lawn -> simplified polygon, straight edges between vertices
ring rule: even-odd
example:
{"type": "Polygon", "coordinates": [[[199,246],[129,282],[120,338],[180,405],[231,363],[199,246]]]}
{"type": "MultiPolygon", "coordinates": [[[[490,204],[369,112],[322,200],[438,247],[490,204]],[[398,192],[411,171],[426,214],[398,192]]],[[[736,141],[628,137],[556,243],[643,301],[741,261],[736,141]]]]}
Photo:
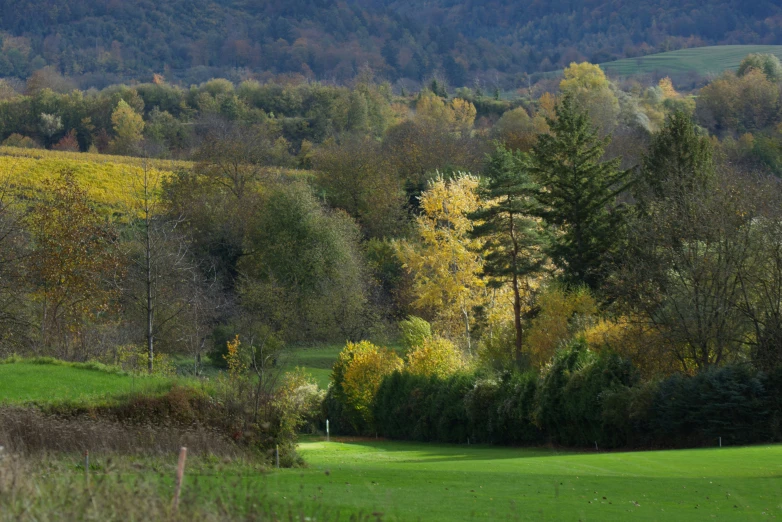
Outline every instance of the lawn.
{"type": "Polygon", "coordinates": [[[344,443],[312,441],[301,444],[300,451],[310,467],[278,471],[263,477],[234,477],[194,474],[190,480],[204,494],[234,495],[238,502],[243,498],[270,498],[300,506],[304,511],[338,513],[345,517],[350,513],[384,513],[383,520],[455,521],[459,520],[755,520],[782,516],[782,446],[620,453],[566,453],[553,450],[421,444],[370,440],[344,443]]]}
{"type": "Polygon", "coordinates": [[[342,345],[320,345],[322,346],[300,347],[294,347],[289,350],[281,360],[282,368],[286,371],[291,371],[298,367],[302,368],[314,377],[319,386],[324,389],[328,387],[332,368],[340,352],[344,346],[342,345]]]}
{"type": "Polygon", "coordinates": [[[172,380],[160,377],[134,376],[121,373],[91,368],[85,365],[53,364],[45,364],[33,362],[0,363],[0,403],[19,404],[23,403],[48,404],[68,402],[86,405],[100,403],[112,398],[136,392],[153,393],[170,389],[172,380]]]}
{"type": "Polygon", "coordinates": [[[770,53],[782,58],[782,46],[744,45],[735,45],[731,46],[716,46],[685,49],[635,58],[631,58],[600,64],[604,70],[615,75],[628,76],[658,72],[665,74],[671,74],[695,72],[701,75],[713,74],[717,75],[729,69],[737,69],[742,59],[752,53],[770,53]]]}

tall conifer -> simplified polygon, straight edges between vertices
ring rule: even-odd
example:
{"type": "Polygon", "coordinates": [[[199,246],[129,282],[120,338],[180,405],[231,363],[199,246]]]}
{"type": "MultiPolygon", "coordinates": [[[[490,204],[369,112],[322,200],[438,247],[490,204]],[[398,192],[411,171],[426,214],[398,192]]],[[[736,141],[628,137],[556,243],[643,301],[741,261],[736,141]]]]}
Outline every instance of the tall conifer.
{"type": "Polygon", "coordinates": [[[554,264],[561,270],[566,284],[585,284],[594,289],[600,286],[607,274],[613,258],[618,249],[623,215],[615,206],[616,198],[627,186],[629,171],[620,170],[620,158],[603,162],[604,151],[611,138],[600,138],[591,124],[587,114],[579,110],[571,97],[566,95],[556,109],[556,118],[549,120],[551,133],[541,135],[530,156],[530,173],[539,186],[536,197],[540,204],[536,213],[553,227],[555,239],[549,244],[548,252],[554,264]]]}
{"type": "Polygon", "coordinates": [[[533,196],[537,188],[528,175],[523,153],[511,151],[500,145],[490,157],[483,175],[482,199],[486,202],[481,209],[470,216],[476,222],[471,235],[481,241],[481,247],[484,257],[483,273],[497,286],[511,282],[514,297],[515,357],[517,365],[524,366],[522,311],[522,295],[528,284],[527,278],[540,270],[544,261],[542,250],[544,239],[541,225],[530,216],[535,205],[533,196]]]}

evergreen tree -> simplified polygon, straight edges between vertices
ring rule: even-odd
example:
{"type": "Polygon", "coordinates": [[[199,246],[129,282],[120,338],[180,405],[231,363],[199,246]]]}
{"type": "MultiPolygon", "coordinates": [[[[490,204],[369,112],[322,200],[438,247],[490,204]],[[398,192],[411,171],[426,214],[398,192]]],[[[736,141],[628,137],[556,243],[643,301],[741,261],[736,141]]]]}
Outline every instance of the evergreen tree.
{"type": "Polygon", "coordinates": [[[696,126],[689,115],[678,110],[667,119],[665,127],[654,137],[648,153],[643,158],[640,180],[635,191],[636,198],[640,201],[643,212],[652,199],[661,199],[672,196],[676,192],[690,192],[697,186],[707,185],[715,175],[715,168],[712,155],[712,147],[708,137],[698,135],[696,126]]]}
{"type": "Polygon", "coordinates": [[[540,222],[530,217],[536,205],[534,197],[537,188],[529,176],[523,152],[512,152],[503,146],[499,146],[490,157],[484,173],[484,182],[481,195],[486,205],[469,216],[476,222],[471,235],[481,241],[481,250],[484,256],[483,272],[495,286],[499,286],[511,282],[514,299],[515,357],[517,365],[524,366],[522,311],[523,305],[523,294],[528,294],[530,277],[541,270],[544,261],[543,250],[544,238],[540,222]]]}
{"type": "Polygon", "coordinates": [[[579,110],[571,96],[566,95],[556,109],[556,118],[548,120],[551,132],[540,136],[530,156],[530,172],[540,187],[536,195],[540,205],[536,213],[556,230],[555,240],[550,243],[548,251],[555,265],[562,271],[564,281],[569,284],[585,284],[594,289],[600,286],[607,274],[613,255],[617,252],[623,215],[615,206],[616,196],[627,188],[627,180],[630,172],[619,169],[621,159],[601,161],[611,137],[600,138],[590,122],[588,114],[579,110]]]}

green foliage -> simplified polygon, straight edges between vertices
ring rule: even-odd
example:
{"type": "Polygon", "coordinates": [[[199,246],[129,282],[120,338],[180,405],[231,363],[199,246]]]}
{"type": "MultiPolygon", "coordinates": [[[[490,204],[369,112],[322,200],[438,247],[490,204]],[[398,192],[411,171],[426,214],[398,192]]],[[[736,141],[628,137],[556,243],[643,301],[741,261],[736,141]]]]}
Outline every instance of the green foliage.
{"type": "Polygon", "coordinates": [[[740,77],[746,75],[750,69],[756,69],[764,73],[771,82],[779,83],[782,79],[782,64],[776,55],[772,54],[753,53],[744,58],[739,66],[737,73],[740,77]]]}
{"type": "Polygon", "coordinates": [[[541,135],[530,156],[529,172],[540,188],[535,196],[541,205],[535,212],[549,224],[557,229],[558,233],[547,249],[554,263],[563,273],[564,281],[571,284],[585,284],[594,290],[602,284],[619,253],[620,230],[623,224],[623,214],[616,206],[616,197],[625,190],[629,172],[619,169],[620,159],[603,161],[604,150],[611,140],[607,138],[599,138],[586,113],[577,108],[571,96],[566,95],[556,109],[556,118],[549,121],[552,133],[541,135]]]}
{"type": "Polygon", "coordinates": [[[406,350],[411,350],[418,346],[421,346],[425,340],[432,338],[432,331],[431,324],[422,318],[414,316],[408,316],[408,318],[399,322],[400,335],[402,344],[406,350]]]}
{"type": "Polygon", "coordinates": [[[526,156],[520,152],[512,152],[500,145],[488,159],[481,194],[483,205],[469,216],[475,223],[471,236],[479,240],[483,258],[483,274],[488,277],[490,284],[498,288],[510,282],[513,292],[514,325],[516,334],[514,360],[519,367],[524,366],[522,316],[523,300],[529,292],[529,278],[541,270],[545,261],[543,251],[546,239],[540,223],[529,216],[537,211],[536,193],[539,189],[531,178],[526,162],[526,156]]]}
{"type": "Polygon", "coordinates": [[[359,230],[354,221],[341,212],[329,212],[316,200],[309,187],[301,183],[273,187],[264,199],[264,204],[252,222],[245,241],[247,251],[253,253],[242,259],[241,267],[243,274],[241,292],[244,306],[265,318],[273,328],[290,340],[313,339],[357,338],[365,328],[364,315],[367,300],[365,271],[359,249],[359,230]]]}
{"type": "Polygon", "coordinates": [[[653,137],[649,150],[644,156],[640,176],[640,182],[636,190],[636,196],[642,199],[663,199],[681,191],[691,191],[694,186],[702,186],[713,181],[715,170],[713,158],[712,146],[708,137],[700,135],[691,117],[682,112],[676,112],[667,118],[665,127],[653,137]]]}

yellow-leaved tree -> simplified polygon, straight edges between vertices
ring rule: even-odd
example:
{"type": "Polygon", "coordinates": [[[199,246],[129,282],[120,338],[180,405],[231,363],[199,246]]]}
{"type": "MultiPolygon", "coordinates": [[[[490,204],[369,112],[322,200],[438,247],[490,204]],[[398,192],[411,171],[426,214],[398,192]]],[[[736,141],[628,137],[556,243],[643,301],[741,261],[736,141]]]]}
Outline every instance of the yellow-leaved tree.
{"type": "Polygon", "coordinates": [[[409,351],[406,356],[407,370],[412,374],[428,376],[446,377],[456,372],[465,365],[460,351],[450,340],[435,337],[424,339],[420,344],[409,351]]]}
{"type": "Polygon", "coordinates": [[[532,322],[527,334],[530,357],[533,366],[542,367],[550,360],[556,350],[590,325],[595,320],[598,309],[597,302],[587,288],[581,288],[570,290],[563,286],[556,284],[550,284],[543,289],[537,297],[536,304],[540,310],[539,314],[532,322]]]}
{"type": "Polygon", "coordinates": [[[480,276],[483,260],[476,254],[477,242],[468,236],[474,225],[467,215],[476,210],[480,203],[477,192],[479,180],[471,175],[461,174],[452,180],[446,180],[440,175],[431,183],[420,199],[422,214],[416,218],[418,241],[414,243],[404,241],[397,244],[400,258],[413,279],[414,305],[434,319],[435,325],[439,330],[455,336],[461,331],[469,351],[471,343],[470,327],[472,320],[473,308],[482,302],[484,283],[480,276]]]}
{"type": "Polygon", "coordinates": [[[473,127],[477,112],[475,106],[467,100],[456,98],[450,102],[434,94],[430,91],[423,91],[416,102],[416,118],[428,123],[446,128],[455,133],[468,134],[473,127]]]}
{"type": "Polygon", "coordinates": [[[618,99],[612,90],[610,82],[600,67],[596,65],[585,62],[580,64],[574,63],[564,70],[564,78],[560,83],[560,89],[562,93],[571,95],[578,106],[588,111],[591,120],[603,135],[609,134],[616,126],[620,108],[618,99]]]}
{"type": "Polygon", "coordinates": [[[385,348],[380,348],[368,341],[362,341],[358,343],[348,342],[345,347],[340,353],[336,362],[333,367],[331,379],[336,399],[345,406],[347,415],[357,432],[367,432],[374,426],[374,418],[372,412],[372,404],[377,391],[385,376],[403,368],[403,361],[396,353],[385,348]]]}

